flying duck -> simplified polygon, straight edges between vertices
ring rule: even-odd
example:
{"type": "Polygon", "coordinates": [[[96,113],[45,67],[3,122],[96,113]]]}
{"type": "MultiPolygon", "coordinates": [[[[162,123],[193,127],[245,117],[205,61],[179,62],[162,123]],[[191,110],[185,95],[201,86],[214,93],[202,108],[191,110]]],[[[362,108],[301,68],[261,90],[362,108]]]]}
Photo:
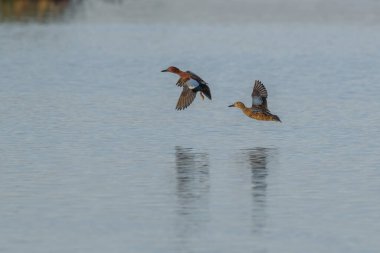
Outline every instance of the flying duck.
{"type": "Polygon", "coordinates": [[[252,94],[252,107],[248,108],[242,103],[243,102],[238,101],[228,107],[236,107],[242,110],[243,113],[249,117],[257,120],[270,121],[276,121],[281,122],[280,118],[276,115],[271,114],[267,106],[267,100],[268,94],[266,89],[262,82],[258,80],[256,80],[254,86],[252,94]]]}
{"type": "Polygon", "coordinates": [[[176,110],[182,110],[188,107],[192,103],[196,96],[198,91],[201,96],[203,100],[205,95],[211,101],[211,94],[210,89],[205,81],[198,76],[194,73],[190,71],[185,71],[187,72],[182,71],[176,67],[172,66],[160,72],[170,72],[179,75],[180,77],[176,84],[178,86],[183,88],[181,94],[179,98],[176,106],[176,110]]]}

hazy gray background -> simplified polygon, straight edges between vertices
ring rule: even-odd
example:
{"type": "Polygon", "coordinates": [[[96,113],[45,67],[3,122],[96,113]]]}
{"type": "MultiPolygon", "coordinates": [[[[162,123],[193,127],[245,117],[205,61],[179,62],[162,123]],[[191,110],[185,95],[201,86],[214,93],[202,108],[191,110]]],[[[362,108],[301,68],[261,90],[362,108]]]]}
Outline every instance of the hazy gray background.
{"type": "MultiPolygon", "coordinates": [[[[25,0],[2,0],[0,10],[3,15],[12,6],[18,6],[19,9],[28,5],[30,9],[34,5],[41,10],[50,6],[65,6],[63,15],[67,21],[110,22],[125,21],[149,23],[153,22],[190,23],[198,23],[211,22],[216,23],[263,22],[267,23],[275,22],[279,23],[286,22],[331,23],[364,23],[371,24],[378,23],[380,19],[380,2],[375,0],[364,0],[360,1],[348,0],[254,0],[236,0],[232,1],[216,0],[193,0],[189,1],[181,0],[176,1],[164,0],[94,0],[90,1],[80,0],[58,0],[54,1],[44,0],[31,1],[25,0]]],[[[20,19],[26,19],[31,13],[30,11],[20,19]]]]}
{"type": "Polygon", "coordinates": [[[208,1],[49,1],[1,1],[0,48],[0,252],[25,253],[66,252],[219,253],[243,252],[276,253],[318,253],[322,252],[371,253],[380,251],[380,127],[380,37],[378,19],[379,4],[374,1],[277,1],[216,2],[208,1]],[[159,72],[171,65],[192,70],[209,83],[213,97],[212,101],[196,99],[188,109],[179,112],[174,109],[181,90],[175,84],[177,76],[159,72]],[[281,118],[282,123],[257,121],[247,118],[239,110],[226,107],[238,99],[249,105],[254,79],[261,79],[269,91],[268,107],[281,118]]]}
{"type": "Polygon", "coordinates": [[[249,0],[220,1],[216,0],[196,0],[188,1],[180,0],[176,1],[160,0],[155,1],[83,1],[85,15],[78,18],[80,19],[91,20],[126,20],[144,22],[164,21],[177,23],[186,22],[218,22],[222,23],[237,22],[311,22],[322,23],[331,22],[378,23],[380,19],[380,1],[368,0],[359,1],[349,0],[345,1],[339,0],[249,0]]]}

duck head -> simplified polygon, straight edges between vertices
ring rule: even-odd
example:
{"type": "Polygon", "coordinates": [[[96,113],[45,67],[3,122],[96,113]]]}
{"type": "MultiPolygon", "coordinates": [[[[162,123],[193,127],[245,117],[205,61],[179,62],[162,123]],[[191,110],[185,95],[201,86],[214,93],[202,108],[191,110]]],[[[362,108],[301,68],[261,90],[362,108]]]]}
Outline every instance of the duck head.
{"type": "Polygon", "coordinates": [[[236,107],[242,109],[246,108],[245,107],[245,106],[242,102],[238,101],[239,102],[235,102],[234,104],[227,106],[230,107],[236,107]]]}
{"type": "Polygon", "coordinates": [[[180,71],[177,67],[171,66],[166,69],[161,71],[162,72],[167,72],[176,73],[180,73],[180,71]]]}

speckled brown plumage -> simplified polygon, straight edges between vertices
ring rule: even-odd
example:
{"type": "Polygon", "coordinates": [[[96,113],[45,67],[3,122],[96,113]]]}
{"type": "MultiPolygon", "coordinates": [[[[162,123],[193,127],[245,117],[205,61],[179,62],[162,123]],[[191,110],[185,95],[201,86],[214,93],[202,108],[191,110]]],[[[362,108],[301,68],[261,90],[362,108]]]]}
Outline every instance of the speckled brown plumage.
{"type": "Polygon", "coordinates": [[[276,121],[281,122],[280,118],[276,115],[272,114],[269,110],[267,106],[267,100],[268,94],[266,89],[262,82],[256,79],[252,94],[252,107],[249,108],[245,106],[242,102],[238,101],[228,107],[236,107],[242,110],[243,113],[249,117],[257,120],[266,121],[276,121]]]}

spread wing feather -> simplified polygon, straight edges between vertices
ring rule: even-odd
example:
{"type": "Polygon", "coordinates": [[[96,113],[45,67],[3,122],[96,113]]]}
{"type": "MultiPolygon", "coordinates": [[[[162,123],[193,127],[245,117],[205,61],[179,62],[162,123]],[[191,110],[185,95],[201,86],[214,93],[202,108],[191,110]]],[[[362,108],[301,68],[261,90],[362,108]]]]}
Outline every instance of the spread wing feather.
{"type": "Polygon", "coordinates": [[[182,92],[178,100],[176,107],[177,110],[182,110],[188,107],[194,100],[196,96],[196,92],[190,89],[189,89],[187,85],[184,85],[183,88],[182,92]]]}
{"type": "Polygon", "coordinates": [[[180,77],[177,82],[176,85],[180,87],[183,87],[186,83],[188,79],[180,77]]]}
{"type": "Polygon", "coordinates": [[[266,108],[267,108],[267,98],[268,96],[267,91],[265,87],[262,83],[261,81],[257,80],[256,79],[252,94],[252,107],[259,106],[266,108]]]}

